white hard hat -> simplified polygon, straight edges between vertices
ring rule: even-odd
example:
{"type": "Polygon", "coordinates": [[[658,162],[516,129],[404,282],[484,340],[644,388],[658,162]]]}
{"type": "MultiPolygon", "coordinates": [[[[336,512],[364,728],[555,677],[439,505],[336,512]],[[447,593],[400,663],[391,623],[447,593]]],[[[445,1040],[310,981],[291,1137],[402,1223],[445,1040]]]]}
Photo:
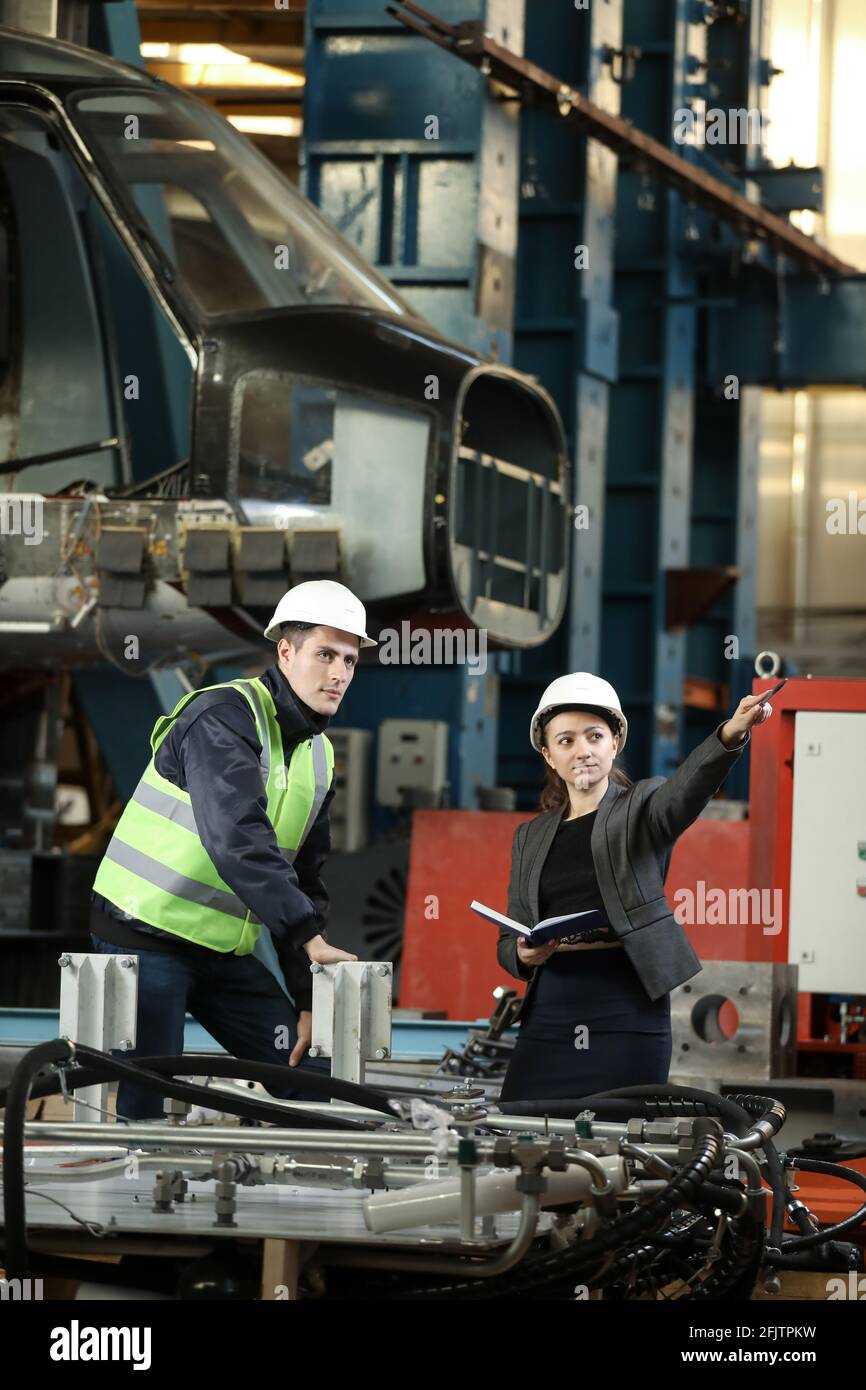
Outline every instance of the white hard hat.
{"type": "Polygon", "coordinates": [[[281,635],[281,625],[286,622],[306,622],[338,629],[360,637],[360,647],[379,645],[376,641],[366,635],[366,612],[364,606],[347,587],[333,580],[311,580],[297,584],[283,595],[264,633],[266,638],[278,643],[281,635]]]}
{"type": "Polygon", "coordinates": [[[618,746],[618,753],[622,752],[626,742],[628,728],[626,719],[622,711],[617,693],[610,683],[590,673],[576,672],[556,679],[547,687],[533,716],[530,727],[530,737],[533,747],[540,752],[542,747],[540,716],[556,706],[591,706],[603,709],[619,720],[621,741],[618,746]]]}

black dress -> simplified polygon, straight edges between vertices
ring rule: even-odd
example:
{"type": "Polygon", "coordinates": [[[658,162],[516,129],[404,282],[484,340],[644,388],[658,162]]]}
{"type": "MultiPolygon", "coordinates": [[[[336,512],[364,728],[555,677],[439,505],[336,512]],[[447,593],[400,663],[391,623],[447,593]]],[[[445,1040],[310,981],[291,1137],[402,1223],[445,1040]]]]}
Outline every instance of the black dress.
{"type": "MultiPolygon", "coordinates": [[[[522,1021],[501,1094],[502,1101],[577,1098],[613,1088],[667,1082],[672,1050],[669,992],[651,1002],[622,945],[590,949],[557,949],[542,966],[522,1021]]],[[[597,811],[560,823],[544,865],[539,888],[540,919],[590,908],[604,909],[592,860],[590,838],[597,811]]],[[[602,939],[617,940],[609,925],[602,939]]],[[[576,944],[580,936],[563,939],[563,946],[576,944]]],[[[597,934],[582,939],[599,939],[597,934]]]]}

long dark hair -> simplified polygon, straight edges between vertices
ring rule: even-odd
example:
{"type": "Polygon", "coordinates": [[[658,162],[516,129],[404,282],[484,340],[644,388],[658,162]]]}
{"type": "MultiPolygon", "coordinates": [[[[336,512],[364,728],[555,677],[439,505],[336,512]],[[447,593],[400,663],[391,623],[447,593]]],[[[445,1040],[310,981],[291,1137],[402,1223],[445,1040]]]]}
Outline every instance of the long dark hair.
{"type": "MultiPolygon", "coordinates": [[[[567,784],[545,760],[545,779],[540,795],[538,811],[541,812],[559,809],[568,804],[569,798],[567,784]]],[[[547,744],[546,732],[549,722],[558,714],[573,710],[596,714],[605,720],[614,735],[620,735],[622,731],[620,723],[616,716],[599,707],[584,705],[559,705],[545,712],[540,721],[540,736],[542,743],[547,744]]],[[[609,774],[610,779],[624,787],[629,787],[634,784],[617,758],[615,759],[609,774]]]]}

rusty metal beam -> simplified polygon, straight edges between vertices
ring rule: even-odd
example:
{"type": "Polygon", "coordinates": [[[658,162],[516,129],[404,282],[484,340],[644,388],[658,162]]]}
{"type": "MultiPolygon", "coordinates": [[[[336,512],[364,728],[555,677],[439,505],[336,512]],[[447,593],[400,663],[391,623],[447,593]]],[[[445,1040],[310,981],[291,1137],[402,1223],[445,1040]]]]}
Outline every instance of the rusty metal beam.
{"type": "Polygon", "coordinates": [[[409,29],[466,62],[523,100],[531,96],[536,106],[549,109],[613,151],[624,162],[674,188],[689,203],[704,207],[745,237],[761,239],[777,254],[788,256],[804,268],[821,276],[860,275],[859,269],[844,262],[777,215],[755,203],[680,156],[621,117],[608,112],[542,68],[503,47],[484,33],[483,23],[471,22],[450,25],[411,0],[400,0],[385,7],[388,13],[409,29]]]}

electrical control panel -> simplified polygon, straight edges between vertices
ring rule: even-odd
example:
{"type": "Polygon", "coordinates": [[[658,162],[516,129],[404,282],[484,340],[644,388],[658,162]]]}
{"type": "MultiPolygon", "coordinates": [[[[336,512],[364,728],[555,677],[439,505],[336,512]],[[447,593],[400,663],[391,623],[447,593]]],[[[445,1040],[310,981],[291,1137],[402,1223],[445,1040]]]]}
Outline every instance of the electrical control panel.
{"type": "Polygon", "coordinates": [[[404,789],[420,789],[431,793],[431,804],[439,804],[447,775],[448,724],[444,721],[412,719],[385,719],[379,727],[376,796],[380,805],[395,807],[404,805],[404,789]]]}
{"type": "Polygon", "coordinates": [[[805,711],[796,713],[795,733],[788,962],[799,966],[799,987],[802,991],[849,994],[866,992],[866,776],[866,712],[829,713],[805,711]]]}

